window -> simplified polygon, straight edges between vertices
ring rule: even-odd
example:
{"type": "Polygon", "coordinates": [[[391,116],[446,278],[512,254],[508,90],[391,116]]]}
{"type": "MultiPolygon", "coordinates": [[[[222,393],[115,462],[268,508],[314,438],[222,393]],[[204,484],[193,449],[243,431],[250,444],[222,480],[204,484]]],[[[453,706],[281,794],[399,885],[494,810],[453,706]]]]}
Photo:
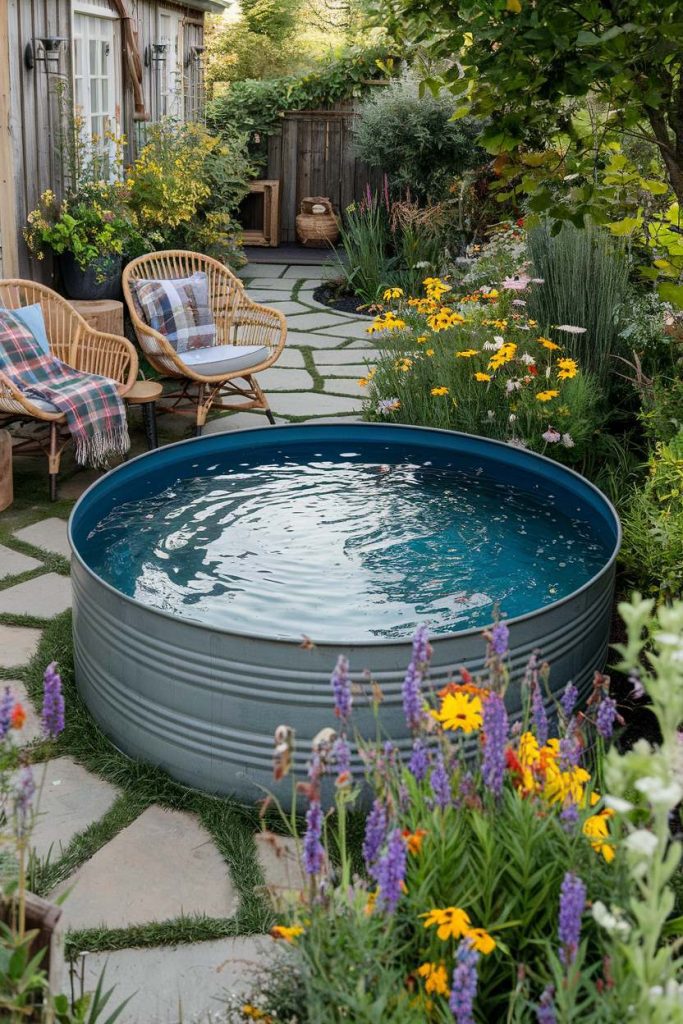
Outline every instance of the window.
{"type": "Polygon", "coordinates": [[[77,110],[84,118],[84,131],[88,138],[95,136],[102,139],[106,131],[118,132],[120,107],[118,93],[120,79],[115,58],[117,51],[115,44],[115,20],[83,13],[76,10],[73,15],[73,52],[74,102],[77,110]]]}
{"type": "Polygon", "coordinates": [[[158,28],[159,42],[166,44],[165,59],[159,69],[159,117],[168,116],[181,119],[183,114],[183,34],[182,13],[169,10],[160,10],[158,14],[158,28]]]}

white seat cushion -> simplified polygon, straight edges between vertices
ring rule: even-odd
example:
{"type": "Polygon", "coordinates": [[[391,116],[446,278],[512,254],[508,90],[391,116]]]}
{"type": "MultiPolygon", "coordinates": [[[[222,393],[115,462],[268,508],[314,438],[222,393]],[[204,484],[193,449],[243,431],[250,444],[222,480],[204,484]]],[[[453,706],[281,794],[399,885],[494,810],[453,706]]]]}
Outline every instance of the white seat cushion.
{"type": "Polygon", "coordinates": [[[216,375],[232,373],[241,370],[247,370],[258,365],[270,357],[270,349],[266,346],[242,345],[220,345],[211,347],[195,349],[182,353],[182,361],[199,373],[205,375],[216,375]]]}

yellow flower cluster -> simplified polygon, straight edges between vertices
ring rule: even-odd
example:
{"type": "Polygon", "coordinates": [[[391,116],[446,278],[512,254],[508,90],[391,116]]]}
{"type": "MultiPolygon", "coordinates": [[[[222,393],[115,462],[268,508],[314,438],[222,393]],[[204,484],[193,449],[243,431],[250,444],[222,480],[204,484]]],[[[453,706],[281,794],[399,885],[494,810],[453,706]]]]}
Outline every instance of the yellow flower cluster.
{"type": "Polygon", "coordinates": [[[578,372],[578,366],[575,360],[568,358],[563,358],[558,360],[557,364],[558,368],[558,379],[562,380],[574,378],[578,372]]]}
{"type": "Polygon", "coordinates": [[[517,345],[511,342],[507,342],[500,347],[494,354],[488,364],[488,368],[495,370],[506,364],[516,357],[517,345]]]}
{"type": "Polygon", "coordinates": [[[550,389],[552,390],[548,390],[540,391],[535,396],[537,401],[544,402],[548,402],[555,398],[559,396],[559,391],[550,389]]]}
{"type": "Polygon", "coordinates": [[[438,302],[445,293],[451,290],[451,286],[437,277],[429,277],[423,280],[423,283],[427,297],[438,302]]]}
{"type": "Polygon", "coordinates": [[[407,357],[402,357],[395,362],[395,369],[400,372],[405,373],[409,372],[413,364],[413,360],[407,357]]]}
{"type": "Polygon", "coordinates": [[[431,395],[437,397],[444,396],[449,394],[449,389],[444,386],[439,386],[431,389],[431,395]]]}
{"type": "Polygon", "coordinates": [[[461,324],[465,322],[465,318],[459,313],[446,306],[442,306],[434,313],[427,317],[427,322],[432,331],[436,333],[461,324]]]}
{"type": "Polygon", "coordinates": [[[437,927],[437,937],[442,941],[446,941],[451,938],[456,939],[467,938],[478,952],[488,956],[496,947],[495,940],[482,928],[476,928],[472,926],[470,918],[466,911],[458,907],[448,907],[444,908],[435,908],[421,915],[425,920],[423,925],[425,929],[437,927]]]}
{"type": "Polygon", "coordinates": [[[392,311],[386,311],[385,313],[375,318],[372,324],[366,328],[366,333],[370,334],[382,331],[396,331],[404,329],[407,325],[405,320],[396,316],[392,311]]]}
{"type": "Polygon", "coordinates": [[[385,290],[383,294],[383,300],[386,301],[394,300],[403,297],[404,293],[400,287],[390,287],[385,290]]]}

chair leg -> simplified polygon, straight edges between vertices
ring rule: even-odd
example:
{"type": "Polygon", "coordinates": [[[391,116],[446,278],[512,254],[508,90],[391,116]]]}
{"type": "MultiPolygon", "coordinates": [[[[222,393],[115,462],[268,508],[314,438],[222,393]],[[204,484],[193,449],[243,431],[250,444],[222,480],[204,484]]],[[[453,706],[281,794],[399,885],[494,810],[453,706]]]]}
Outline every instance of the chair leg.
{"type": "Polygon", "coordinates": [[[271,425],[276,425],[276,422],[272,412],[268,405],[265,410],[266,415],[271,425]]]}
{"type": "Polygon", "coordinates": [[[57,481],[60,464],[60,452],[58,446],[58,431],[57,422],[50,422],[50,443],[48,459],[49,479],[49,489],[50,501],[57,501],[57,481]]]}

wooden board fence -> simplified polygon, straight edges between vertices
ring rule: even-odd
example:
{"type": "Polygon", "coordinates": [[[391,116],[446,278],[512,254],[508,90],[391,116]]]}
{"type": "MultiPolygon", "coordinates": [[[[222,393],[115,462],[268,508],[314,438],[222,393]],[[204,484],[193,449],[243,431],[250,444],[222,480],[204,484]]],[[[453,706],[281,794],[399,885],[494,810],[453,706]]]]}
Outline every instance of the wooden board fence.
{"type": "Polygon", "coordinates": [[[378,187],[381,181],[381,173],[368,167],[355,156],[353,140],[353,124],[357,114],[351,105],[339,103],[330,109],[288,112],[284,116],[281,130],[269,138],[267,171],[264,177],[280,180],[280,238],[282,242],[296,242],[295,220],[302,198],[316,195],[329,197],[336,211],[342,213],[348,205],[362,197],[369,182],[372,187],[378,187]]]}

